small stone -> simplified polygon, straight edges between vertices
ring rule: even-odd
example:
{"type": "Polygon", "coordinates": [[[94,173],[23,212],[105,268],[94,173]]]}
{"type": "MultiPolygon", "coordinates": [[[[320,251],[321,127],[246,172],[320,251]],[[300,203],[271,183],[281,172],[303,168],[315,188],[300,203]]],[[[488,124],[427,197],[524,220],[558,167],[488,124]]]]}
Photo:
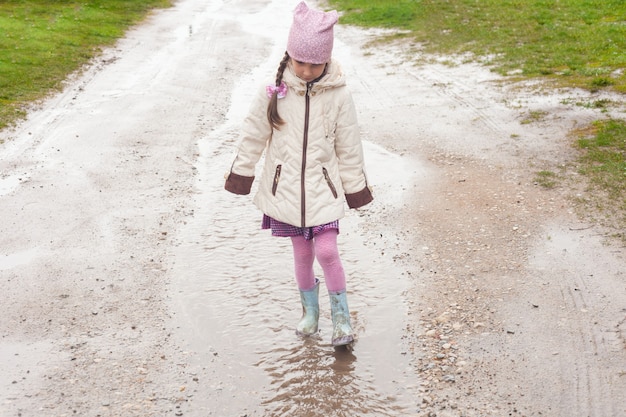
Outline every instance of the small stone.
{"type": "Polygon", "coordinates": [[[449,312],[445,312],[443,313],[435,319],[436,322],[440,324],[446,323],[449,321],[449,317],[448,317],[450,313],[449,312]]]}

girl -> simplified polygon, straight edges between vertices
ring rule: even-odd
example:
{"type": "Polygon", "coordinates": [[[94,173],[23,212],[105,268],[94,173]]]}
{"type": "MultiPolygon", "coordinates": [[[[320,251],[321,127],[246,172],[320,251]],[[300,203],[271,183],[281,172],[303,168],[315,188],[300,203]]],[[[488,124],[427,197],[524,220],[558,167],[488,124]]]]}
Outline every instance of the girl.
{"type": "Polygon", "coordinates": [[[337,11],[325,12],[311,9],[302,1],[295,9],[285,54],[279,66],[275,82],[263,89],[252,104],[250,112],[244,122],[238,152],[226,178],[225,189],[236,194],[249,194],[254,177],[256,164],[265,150],[264,170],[254,202],[263,213],[262,229],[270,229],[273,236],[290,237],[293,245],[295,276],[300,293],[303,315],[296,329],[297,334],[307,336],[317,333],[319,314],[319,280],[314,277],[313,264],[316,258],[323,269],[326,287],[329,293],[333,326],[332,341],[333,346],[347,345],[354,340],[346,296],[346,281],[337,246],[338,220],[345,215],[345,201],[351,209],[364,206],[373,200],[365,175],[363,153],[354,105],[339,64],[331,58],[333,43],[333,27],[338,19],[337,11]]]}

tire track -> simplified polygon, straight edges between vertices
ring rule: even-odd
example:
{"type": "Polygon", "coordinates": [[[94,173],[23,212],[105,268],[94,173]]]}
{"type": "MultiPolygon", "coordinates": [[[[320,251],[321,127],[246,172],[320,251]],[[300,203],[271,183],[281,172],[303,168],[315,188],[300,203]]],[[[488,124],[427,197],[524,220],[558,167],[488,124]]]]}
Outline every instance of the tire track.
{"type": "Polygon", "coordinates": [[[619,284],[614,277],[618,277],[608,264],[604,265],[589,257],[588,246],[595,239],[591,236],[585,236],[586,245],[582,245],[583,232],[563,232],[553,227],[548,233],[552,237],[543,250],[545,255],[536,255],[533,264],[546,271],[550,276],[559,277],[556,282],[562,304],[558,313],[561,318],[560,325],[556,330],[559,337],[559,353],[557,357],[562,374],[563,391],[560,398],[563,409],[571,408],[571,416],[618,416],[626,412],[626,406],[615,401],[626,388],[626,382],[618,369],[626,365],[625,350],[620,342],[619,327],[619,307],[612,302],[609,296],[619,284]],[[550,258],[549,254],[556,254],[550,258]]]}

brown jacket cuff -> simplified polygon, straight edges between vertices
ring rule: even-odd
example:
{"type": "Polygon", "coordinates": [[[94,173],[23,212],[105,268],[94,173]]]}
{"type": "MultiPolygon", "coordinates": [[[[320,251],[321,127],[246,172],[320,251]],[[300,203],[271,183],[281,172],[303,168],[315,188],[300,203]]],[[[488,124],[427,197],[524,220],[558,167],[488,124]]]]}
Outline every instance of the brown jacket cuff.
{"type": "Polygon", "coordinates": [[[250,193],[251,187],[255,177],[253,176],[251,177],[243,176],[230,172],[227,177],[224,188],[228,191],[235,194],[242,195],[246,195],[250,193]]]}
{"type": "Polygon", "coordinates": [[[364,189],[356,193],[348,194],[345,195],[348,206],[353,209],[361,207],[373,201],[373,197],[369,188],[370,187],[365,187],[364,189]]]}

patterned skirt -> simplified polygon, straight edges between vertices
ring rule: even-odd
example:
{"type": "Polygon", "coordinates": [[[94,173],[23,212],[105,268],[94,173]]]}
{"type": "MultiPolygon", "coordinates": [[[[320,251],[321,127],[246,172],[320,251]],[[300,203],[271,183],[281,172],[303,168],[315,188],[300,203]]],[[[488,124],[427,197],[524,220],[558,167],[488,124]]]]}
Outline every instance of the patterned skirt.
{"type": "Polygon", "coordinates": [[[322,225],[310,227],[299,227],[284,223],[274,219],[264,214],[262,222],[262,229],[271,229],[272,236],[283,237],[303,236],[307,240],[312,240],[317,235],[329,229],[335,229],[339,234],[339,221],[337,220],[322,225]]]}

